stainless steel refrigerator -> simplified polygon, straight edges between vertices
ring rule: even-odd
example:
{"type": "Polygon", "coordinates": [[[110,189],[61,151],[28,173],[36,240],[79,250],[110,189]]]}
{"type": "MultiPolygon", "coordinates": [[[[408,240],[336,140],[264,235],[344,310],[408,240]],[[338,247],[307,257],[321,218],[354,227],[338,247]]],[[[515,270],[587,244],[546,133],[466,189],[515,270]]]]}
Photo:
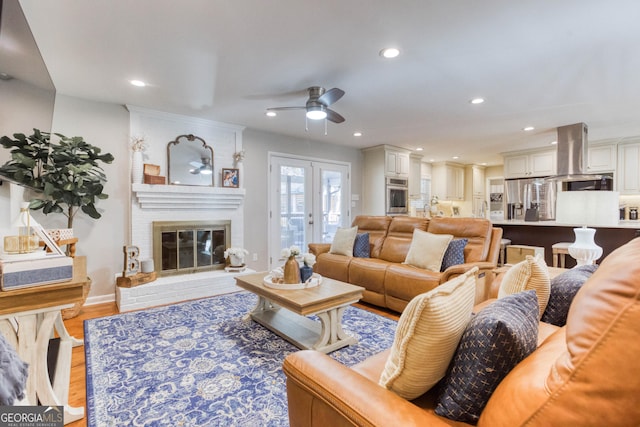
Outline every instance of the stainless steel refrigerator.
{"type": "Polygon", "coordinates": [[[555,181],[548,181],[542,178],[530,178],[526,179],[509,179],[505,181],[506,209],[507,207],[506,219],[513,219],[533,221],[555,220],[555,208],[557,184],[555,181]]]}

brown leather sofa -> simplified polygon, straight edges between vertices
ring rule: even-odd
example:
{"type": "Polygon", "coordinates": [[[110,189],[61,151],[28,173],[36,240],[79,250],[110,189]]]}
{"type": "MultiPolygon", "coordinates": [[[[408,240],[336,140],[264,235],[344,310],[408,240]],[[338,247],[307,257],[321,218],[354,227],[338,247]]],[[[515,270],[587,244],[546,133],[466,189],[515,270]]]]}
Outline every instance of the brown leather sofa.
{"type": "MultiPolygon", "coordinates": [[[[570,307],[566,325],[561,328],[541,322],[537,349],[514,368],[502,381],[492,395],[478,422],[479,427],[550,426],[640,426],[640,365],[638,358],[640,343],[640,266],[637,261],[640,250],[640,237],[612,252],[579,290],[570,307]]],[[[389,351],[380,353],[349,369],[324,354],[313,351],[301,351],[286,357],[283,368],[287,376],[290,425],[295,426],[463,426],[468,424],[452,421],[434,414],[434,389],[412,401],[405,400],[377,384],[389,351]]]]}
{"type": "Polygon", "coordinates": [[[410,300],[417,295],[428,291],[452,278],[464,273],[475,266],[479,267],[478,277],[485,279],[478,281],[479,285],[475,302],[486,300],[488,293],[484,288],[490,285],[498,260],[503,229],[492,227],[490,220],[477,218],[428,218],[401,216],[357,216],[354,220],[352,226],[358,226],[358,233],[369,233],[370,247],[370,258],[358,258],[329,253],[331,244],[309,244],[309,249],[316,257],[315,272],[327,277],[364,287],[363,301],[379,306],[402,312],[410,300]],[[447,268],[444,272],[435,272],[403,264],[411,244],[413,232],[415,228],[437,234],[450,234],[457,238],[468,238],[464,253],[465,263],[447,268]]]}

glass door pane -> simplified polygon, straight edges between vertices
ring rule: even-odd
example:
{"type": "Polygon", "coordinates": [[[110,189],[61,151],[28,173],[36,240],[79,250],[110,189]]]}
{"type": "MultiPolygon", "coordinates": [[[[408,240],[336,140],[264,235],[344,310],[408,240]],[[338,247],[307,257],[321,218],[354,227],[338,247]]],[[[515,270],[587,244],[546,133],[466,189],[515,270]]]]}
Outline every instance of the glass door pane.
{"type": "Polygon", "coordinates": [[[321,242],[328,243],[332,242],[338,227],[343,227],[343,195],[342,191],[343,187],[343,174],[338,171],[321,169],[321,191],[322,199],[321,203],[322,209],[322,231],[321,242]]]}
{"type": "Polygon", "coordinates": [[[305,214],[306,210],[305,197],[305,180],[306,176],[305,167],[280,166],[280,220],[281,224],[280,235],[281,248],[287,248],[294,245],[304,249],[305,241],[305,214]]]}

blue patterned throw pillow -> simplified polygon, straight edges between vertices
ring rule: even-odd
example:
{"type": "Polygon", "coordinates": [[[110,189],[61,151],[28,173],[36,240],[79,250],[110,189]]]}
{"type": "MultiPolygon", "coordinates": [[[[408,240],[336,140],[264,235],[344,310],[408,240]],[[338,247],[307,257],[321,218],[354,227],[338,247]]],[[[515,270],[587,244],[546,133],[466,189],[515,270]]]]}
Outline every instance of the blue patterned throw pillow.
{"type": "Polygon", "coordinates": [[[356,235],[354,244],[353,253],[353,257],[370,258],[370,252],[369,233],[360,233],[356,235]]]}
{"type": "Polygon", "coordinates": [[[451,240],[445,252],[442,263],[441,268],[441,272],[445,271],[448,267],[455,265],[464,264],[464,249],[468,243],[468,239],[464,238],[451,240]]]}
{"type": "Polygon", "coordinates": [[[485,406],[494,390],[507,374],[522,360],[537,348],[539,307],[535,290],[530,290],[510,295],[494,302],[475,315],[466,327],[446,376],[441,381],[435,412],[439,415],[453,420],[476,424],[485,406]]]}
{"type": "Polygon", "coordinates": [[[577,266],[551,279],[549,301],[541,318],[541,321],[559,326],[565,326],[569,308],[576,294],[588,278],[594,273],[598,266],[594,265],[589,265],[577,266]]]}

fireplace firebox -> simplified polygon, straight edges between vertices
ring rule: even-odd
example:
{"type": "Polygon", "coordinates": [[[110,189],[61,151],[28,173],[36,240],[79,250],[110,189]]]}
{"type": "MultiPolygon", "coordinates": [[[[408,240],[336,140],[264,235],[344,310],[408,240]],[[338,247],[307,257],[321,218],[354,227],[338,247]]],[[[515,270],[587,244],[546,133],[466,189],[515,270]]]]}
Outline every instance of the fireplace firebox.
{"type": "Polygon", "coordinates": [[[232,221],[154,221],[152,225],[153,229],[153,250],[156,272],[161,276],[165,276],[221,269],[225,267],[224,250],[230,246],[231,236],[230,230],[232,221]]]}

